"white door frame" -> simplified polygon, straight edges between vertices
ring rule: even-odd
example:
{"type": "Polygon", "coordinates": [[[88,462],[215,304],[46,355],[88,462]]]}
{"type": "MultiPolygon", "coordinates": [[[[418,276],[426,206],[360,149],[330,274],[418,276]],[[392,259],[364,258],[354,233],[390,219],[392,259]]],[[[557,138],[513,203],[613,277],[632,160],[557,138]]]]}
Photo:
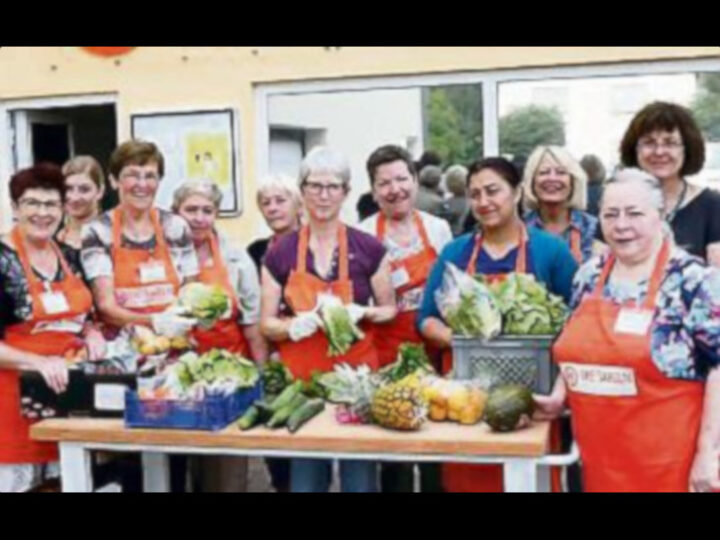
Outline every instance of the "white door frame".
{"type": "Polygon", "coordinates": [[[278,83],[264,83],[254,86],[255,116],[255,150],[256,164],[255,177],[260,178],[269,173],[269,124],[268,101],[271,96],[328,92],[356,91],[401,88],[422,86],[426,87],[455,84],[482,84],[483,110],[483,149],[486,156],[497,155],[499,148],[498,119],[498,89],[500,83],[548,79],[570,79],[594,77],[607,77],[672,74],[708,71],[720,71],[720,58],[688,58],[662,61],[623,62],[546,67],[457,72],[433,74],[378,76],[324,80],[314,80],[278,83]]]}
{"type": "Polygon", "coordinates": [[[117,138],[120,141],[120,123],[117,118],[118,111],[117,102],[117,94],[91,94],[67,96],[47,97],[20,99],[0,100],[0,231],[8,231],[12,224],[12,216],[8,186],[10,177],[16,170],[16,157],[13,146],[15,139],[11,119],[14,112],[19,111],[37,111],[52,108],[63,108],[98,105],[115,105],[117,138]]]}

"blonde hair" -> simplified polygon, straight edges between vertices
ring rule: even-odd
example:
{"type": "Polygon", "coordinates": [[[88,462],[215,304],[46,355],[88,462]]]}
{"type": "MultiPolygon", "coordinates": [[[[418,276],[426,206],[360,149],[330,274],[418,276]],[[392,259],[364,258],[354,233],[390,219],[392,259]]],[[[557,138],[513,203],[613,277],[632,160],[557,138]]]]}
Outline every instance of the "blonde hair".
{"type": "Polygon", "coordinates": [[[62,173],[65,178],[78,174],[85,174],[94,182],[99,189],[103,189],[105,185],[105,176],[102,168],[96,159],[88,155],[79,155],[68,160],[62,167],[62,173]]]}
{"type": "Polygon", "coordinates": [[[294,179],[287,175],[283,174],[271,174],[264,177],[259,181],[256,194],[256,202],[259,208],[261,197],[265,196],[269,191],[276,190],[283,192],[288,195],[297,209],[299,214],[302,207],[302,199],[300,191],[297,184],[294,179]]]}
{"type": "Polygon", "coordinates": [[[180,185],[173,193],[173,202],[171,207],[173,212],[178,213],[179,209],[182,205],[190,196],[199,195],[206,197],[212,202],[216,210],[219,210],[222,199],[222,193],[218,186],[210,180],[206,179],[194,179],[192,180],[187,180],[180,185]]]}
{"type": "Polygon", "coordinates": [[[558,146],[538,146],[532,152],[525,166],[523,177],[523,204],[527,210],[537,210],[539,202],[534,192],[533,181],[542,160],[547,153],[560,165],[567,170],[571,178],[571,196],[568,202],[570,208],[581,210],[585,210],[587,203],[587,175],[577,160],[575,160],[567,150],[558,146]]]}

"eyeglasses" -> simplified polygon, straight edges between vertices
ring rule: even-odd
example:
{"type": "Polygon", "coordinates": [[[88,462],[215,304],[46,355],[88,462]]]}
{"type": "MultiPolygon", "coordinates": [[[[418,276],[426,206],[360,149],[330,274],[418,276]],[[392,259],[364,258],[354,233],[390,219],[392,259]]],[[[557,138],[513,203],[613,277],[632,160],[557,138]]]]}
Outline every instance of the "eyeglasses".
{"type": "Polygon", "coordinates": [[[328,196],[335,197],[339,195],[345,191],[345,187],[344,184],[337,183],[323,184],[315,182],[306,182],[302,185],[306,192],[313,196],[320,196],[324,190],[328,192],[328,196]]]}
{"type": "Polygon", "coordinates": [[[138,171],[128,171],[124,172],[120,175],[120,179],[138,181],[142,179],[149,181],[155,182],[159,181],[159,176],[155,173],[149,173],[144,175],[138,171]]]}
{"type": "Polygon", "coordinates": [[[22,199],[18,201],[20,205],[35,212],[39,212],[43,207],[48,211],[62,211],[62,202],[58,200],[42,201],[35,199],[29,198],[27,199],[22,199]]]}
{"type": "Polygon", "coordinates": [[[638,141],[637,148],[640,152],[648,154],[655,152],[659,149],[665,149],[669,151],[674,152],[684,147],[684,145],[681,141],[673,140],[662,141],[648,140],[638,141]]]}

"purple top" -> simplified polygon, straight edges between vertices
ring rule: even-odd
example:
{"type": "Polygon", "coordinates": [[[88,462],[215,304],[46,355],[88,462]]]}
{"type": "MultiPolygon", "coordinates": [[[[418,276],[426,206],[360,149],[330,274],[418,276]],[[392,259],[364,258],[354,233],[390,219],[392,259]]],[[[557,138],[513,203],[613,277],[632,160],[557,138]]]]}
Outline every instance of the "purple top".
{"type": "MultiPolygon", "coordinates": [[[[347,226],[350,278],[353,283],[353,290],[354,302],[361,305],[368,305],[372,296],[372,292],[370,280],[377,271],[386,251],[381,242],[374,237],[354,228],[347,226]]],[[[294,232],[280,238],[266,254],[263,263],[270,273],[283,289],[283,292],[291,271],[296,267],[299,238],[299,232],[294,232]]],[[[338,248],[334,252],[329,278],[323,280],[330,282],[338,279],[338,248]]],[[[316,277],[320,277],[315,269],[313,251],[308,249],[307,264],[307,271],[316,277]]],[[[286,309],[282,310],[287,313],[286,309]]]]}

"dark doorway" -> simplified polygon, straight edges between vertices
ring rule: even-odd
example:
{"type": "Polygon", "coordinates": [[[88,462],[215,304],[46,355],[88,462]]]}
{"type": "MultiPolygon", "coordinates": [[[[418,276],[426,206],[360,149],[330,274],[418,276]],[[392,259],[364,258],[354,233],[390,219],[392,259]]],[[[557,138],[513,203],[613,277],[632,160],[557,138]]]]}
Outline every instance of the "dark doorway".
{"type": "Polygon", "coordinates": [[[70,158],[69,135],[69,126],[66,124],[52,124],[32,123],[32,148],[35,163],[50,162],[61,166],[70,158]]]}

